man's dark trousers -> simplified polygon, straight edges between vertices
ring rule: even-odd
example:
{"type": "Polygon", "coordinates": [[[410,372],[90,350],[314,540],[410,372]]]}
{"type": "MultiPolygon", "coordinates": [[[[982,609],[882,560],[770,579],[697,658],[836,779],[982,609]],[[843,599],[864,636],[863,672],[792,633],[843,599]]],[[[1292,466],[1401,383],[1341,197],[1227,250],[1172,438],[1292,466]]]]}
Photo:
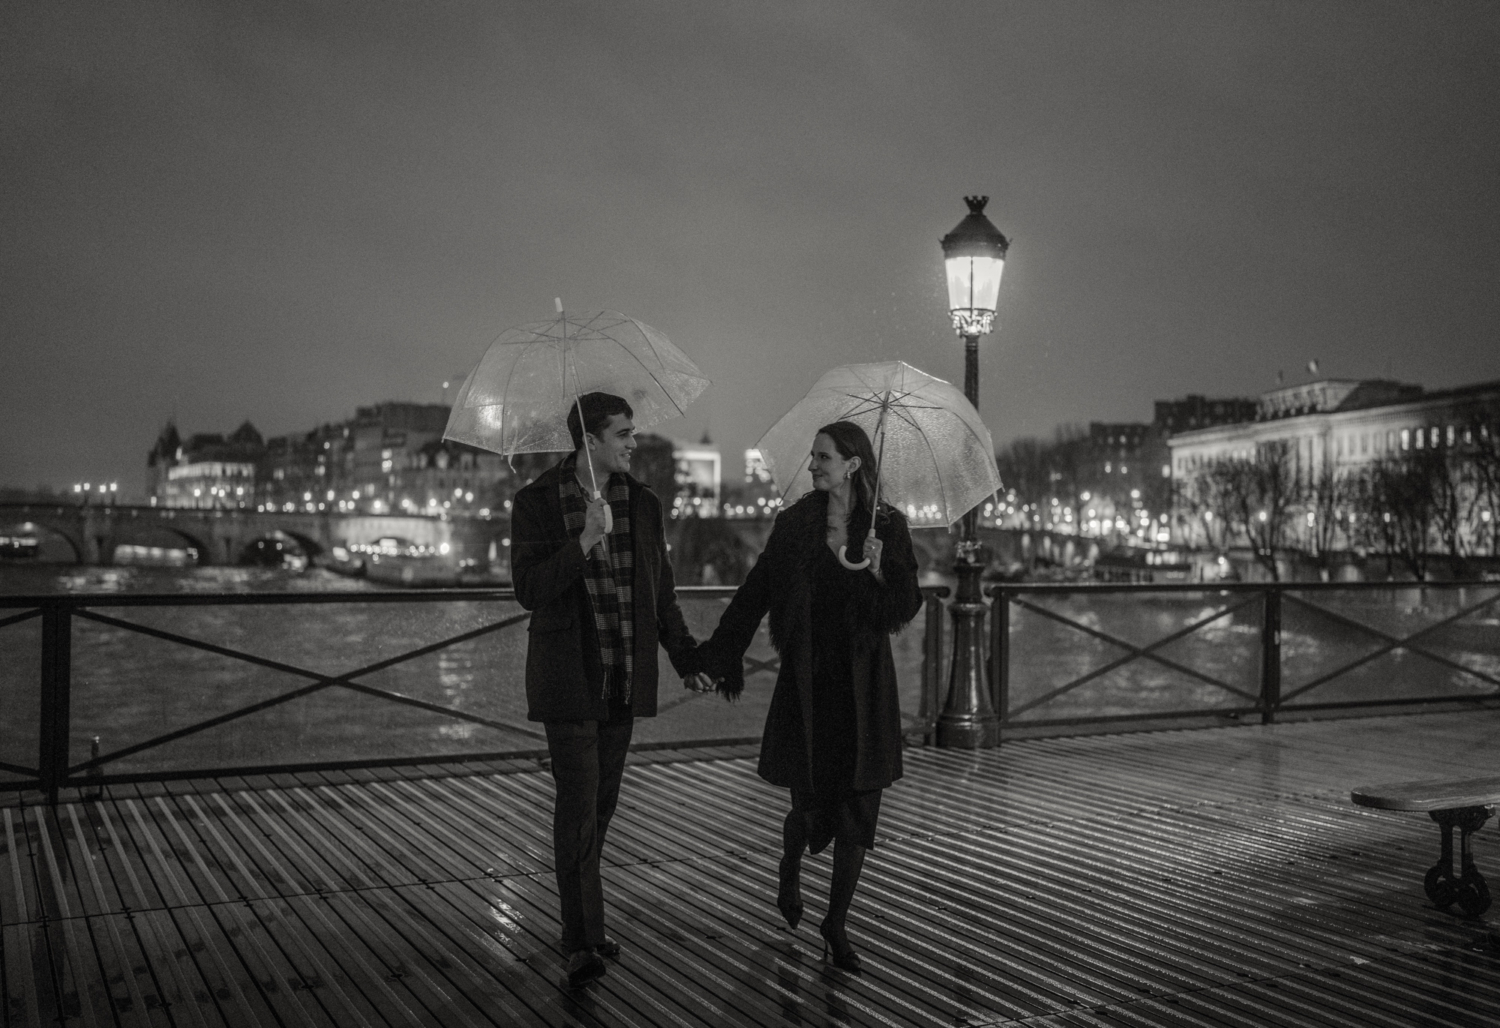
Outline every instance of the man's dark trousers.
{"type": "Polygon", "coordinates": [[[602,847],[617,801],[634,723],[629,707],[614,707],[608,721],[549,721],[544,724],[557,793],[553,822],[554,858],[560,897],[563,950],[567,952],[598,946],[604,942],[604,903],[600,868],[602,847]]]}

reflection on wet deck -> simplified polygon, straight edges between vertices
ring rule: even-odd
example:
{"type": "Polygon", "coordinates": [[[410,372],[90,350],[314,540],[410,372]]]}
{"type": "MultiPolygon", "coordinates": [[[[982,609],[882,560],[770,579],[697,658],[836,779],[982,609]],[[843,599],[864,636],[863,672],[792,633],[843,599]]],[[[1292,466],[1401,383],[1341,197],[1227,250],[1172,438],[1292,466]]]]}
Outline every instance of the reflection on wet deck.
{"type": "MultiPolygon", "coordinates": [[[[1024,741],[985,754],[908,750],[908,777],[886,795],[881,845],[870,859],[850,927],[867,969],[857,980],[823,966],[816,930],[827,885],[828,854],[808,860],[807,914],[800,932],[786,931],[773,904],[782,795],[757,780],[750,751],[659,751],[636,754],[607,852],[613,933],[626,949],[601,982],[573,995],[563,989],[549,861],[551,778],[533,762],[110,788],[103,802],[68,802],[53,810],[5,798],[0,813],[0,934],[4,1024],[661,1025],[1492,1025],[1500,1022],[1500,952],[1488,944],[1487,925],[1430,909],[1420,879],[1437,854],[1437,830],[1426,818],[1353,808],[1348,789],[1377,780],[1479,774],[1500,750],[1500,712],[1478,712],[1024,741]]],[[[1477,836],[1479,864],[1495,878],[1494,823],[1477,836]]]]}

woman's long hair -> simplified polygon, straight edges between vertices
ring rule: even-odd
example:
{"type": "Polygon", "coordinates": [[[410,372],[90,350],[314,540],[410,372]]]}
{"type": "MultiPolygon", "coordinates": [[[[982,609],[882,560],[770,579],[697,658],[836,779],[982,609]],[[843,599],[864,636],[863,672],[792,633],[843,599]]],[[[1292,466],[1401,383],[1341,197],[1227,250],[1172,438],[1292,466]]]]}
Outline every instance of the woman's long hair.
{"type": "Polygon", "coordinates": [[[850,512],[849,522],[852,536],[858,522],[861,531],[867,530],[877,507],[875,495],[878,467],[871,441],[863,429],[851,421],[839,421],[820,427],[817,434],[830,436],[842,459],[847,460],[857,456],[862,462],[852,477],[853,508],[850,512]]]}

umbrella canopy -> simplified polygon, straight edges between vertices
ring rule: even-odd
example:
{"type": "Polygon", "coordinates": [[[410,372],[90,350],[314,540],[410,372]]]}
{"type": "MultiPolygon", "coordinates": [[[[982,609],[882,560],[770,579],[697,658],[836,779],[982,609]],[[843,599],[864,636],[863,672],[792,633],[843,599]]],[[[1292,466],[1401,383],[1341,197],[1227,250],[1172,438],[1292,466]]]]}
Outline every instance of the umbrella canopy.
{"type": "Polygon", "coordinates": [[[786,504],[813,488],[808,466],[813,439],[819,427],[842,419],[856,423],[871,437],[879,462],[881,498],[904,512],[914,527],[949,526],[1001,486],[991,435],[971,403],[953,385],[900,361],[836,367],[823,375],[810,391],[761,438],[758,447],[786,504]]]}
{"type": "Polygon", "coordinates": [[[579,395],[599,390],[621,396],[631,405],[637,427],[645,427],[680,416],[709,383],[694,364],[659,331],[629,316],[612,311],[560,313],[552,320],[509,328],[497,338],[465,380],[452,409],[444,437],[503,454],[570,451],[574,448],[566,425],[567,413],[579,395]]]}

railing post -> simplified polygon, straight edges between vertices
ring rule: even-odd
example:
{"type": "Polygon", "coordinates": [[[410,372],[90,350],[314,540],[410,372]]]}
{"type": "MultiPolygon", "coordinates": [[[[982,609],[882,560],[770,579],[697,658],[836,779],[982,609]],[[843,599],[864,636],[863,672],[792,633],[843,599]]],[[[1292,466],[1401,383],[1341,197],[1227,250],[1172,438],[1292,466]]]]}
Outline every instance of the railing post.
{"type": "Polygon", "coordinates": [[[71,645],[71,608],[60,601],[43,606],[42,623],[39,765],[41,787],[47,792],[49,804],[57,805],[59,788],[67,776],[70,734],[71,645]]]}
{"type": "Polygon", "coordinates": [[[1282,598],[1279,586],[1270,584],[1264,594],[1264,611],[1262,637],[1262,689],[1261,700],[1263,725],[1273,723],[1280,702],[1281,682],[1281,642],[1282,598]]]}
{"type": "Polygon", "coordinates": [[[990,676],[992,685],[994,710],[1001,723],[1005,722],[1008,712],[1009,674],[1009,597],[1003,586],[997,586],[989,592],[993,600],[991,607],[990,676]]]}
{"type": "Polygon", "coordinates": [[[944,609],[942,601],[950,592],[947,586],[924,591],[925,629],[923,647],[922,683],[919,701],[918,721],[923,727],[923,745],[932,745],[935,740],[936,723],[939,713],[939,692],[942,679],[942,659],[946,651],[943,638],[944,609]]]}

